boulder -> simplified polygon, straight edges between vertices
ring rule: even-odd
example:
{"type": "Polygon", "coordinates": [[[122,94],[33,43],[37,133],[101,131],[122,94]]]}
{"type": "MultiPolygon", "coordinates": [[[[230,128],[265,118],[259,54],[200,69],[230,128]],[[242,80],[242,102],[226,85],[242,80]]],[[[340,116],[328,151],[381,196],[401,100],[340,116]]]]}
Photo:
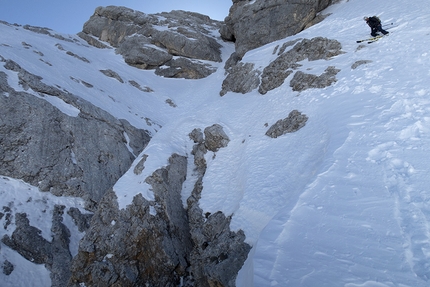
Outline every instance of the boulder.
{"type": "Polygon", "coordinates": [[[325,71],[325,72],[318,76],[317,75],[309,74],[300,71],[296,72],[293,78],[290,83],[290,85],[294,91],[302,91],[311,88],[324,88],[329,86],[333,83],[337,81],[335,76],[340,70],[330,65],[325,71]]]}
{"type": "Polygon", "coordinates": [[[205,138],[205,145],[208,150],[215,152],[219,150],[220,148],[228,146],[227,145],[230,140],[226,134],[223,130],[222,126],[219,125],[219,124],[215,124],[211,126],[206,128],[205,128],[204,132],[205,138]]]}
{"type": "Polygon", "coordinates": [[[269,129],[266,133],[266,135],[272,138],[276,138],[287,133],[290,133],[295,132],[304,127],[308,119],[308,117],[300,112],[296,110],[292,110],[294,111],[291,111],[287,118],[279,120],[269,128],[269,129]]]}

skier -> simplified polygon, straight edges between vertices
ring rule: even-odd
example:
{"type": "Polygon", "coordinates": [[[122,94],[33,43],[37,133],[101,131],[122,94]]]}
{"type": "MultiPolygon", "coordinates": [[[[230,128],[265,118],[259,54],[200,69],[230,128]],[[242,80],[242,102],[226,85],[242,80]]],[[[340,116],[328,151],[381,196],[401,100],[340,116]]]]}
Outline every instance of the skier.
{"type": "Polygon", "coordinates": [[[383,29],[382,28],[381,22],[379,18],[376,16],[372,16],[374,17],[364,17],[364,19],[368,25],[371,29],[371,36],[375,37],[377,36],[377,32],[380,32],[385,35],[389,33],[389,32],[383,29]]]}

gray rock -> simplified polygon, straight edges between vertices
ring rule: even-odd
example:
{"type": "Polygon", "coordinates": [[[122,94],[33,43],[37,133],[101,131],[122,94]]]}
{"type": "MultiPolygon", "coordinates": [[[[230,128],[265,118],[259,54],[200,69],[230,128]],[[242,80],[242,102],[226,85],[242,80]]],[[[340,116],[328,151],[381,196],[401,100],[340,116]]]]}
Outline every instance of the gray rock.
{"type": "Polygon", "coordinates": [[[156,69],[155,74],[165,77],[172,78],[197,79],[205,78],[216,71],[216,68],[213,67],[200,61],[183,58],[179,58],[177,59],[173,59],[165,63],[165,66],[161,66],[156,69]]]}
{"type": "Polygon", "coordinates": [[[3,272],[4,273],[2,274],[9,275],[13,272],[14,268],[15,268],[13,264],[7,260],[5,260],[2,265],[3,272]]]}
{"type": "Polygon", "coordinates": [[[67,51],[66,54],[73,57],[78,59],[86,63],[90,63],[90,61],[84,57],[78,55],[70,51],[67,51]]]}
{"type": "Polygon", "coordinates": [[[151,185],[155,196],[155,202],[149,202],[140,195],[136,196],[131,204],[124,210],[118,210],[116,195],[112,192],[107,194],[93,218],[92,225],[81,242],[78,255],[73,259],[71,286],[78,286],[82,281],[88,286],[106,286],[114,284],[118,286],[164,286],[179,286],[180,278],[185,276],[189,262],[188,258],[192,248],[186,211],[182,205],[181,194],[182,184],[185,179],[187,168],[187,158],[177,155],[172,155],[168,166],[155,171],[146,181],[151,185]]]}
{"type": "Polygon", "coordinates": [[[69,250],[70,238],[71,235],[69,230],[63,223],[63,213],[65,206],[56,205],[54,208],[52,224],[51,230],[52,236],[51,248],[52,258],[52,264],[49,268],[51,272],[50,277],[51,277],[52,287],[62,287],[66,285],[71,275],[70,266],[72,258],[71,254],[69,250]]]}
{"type": "Polygon", "coordinates": [[[229,15],[225,20],[225,26],[220,29],[221,36],[226,40],[234,41],[238,55],[241,57],[248,51],[266,44],[295,34],[303,30],[316,17],[317,13],[326,8],[333,1],[327,0],[310,1],[306,0],[291,1],[271,0],[258,0],[250,3],[249,1],[233,1],[233,5],[230,9],[229,15]]]}
{"type": "MultiPolygon", "coordinates": [[[[63,219],[63,212],[64,206],[54,206],[54,210],[51,230],[52,234],[52,241],[50,242],[41,236],[41,231],[30,225],[26,213],[19,213],[15,214],[15,218],[16,228],[10,238],[7,234],[0,240],[8,247],[16,251],[22,256],[28,260],[36,264],[44,264],[51,272],[51,278],[52,286],[59,287],[66,286],[67,282],[70,277],[70,263],[72,257],[69,250],[70,236],[70,232],[66,226],[62,223],[63,219]]],[[[9,271],[11,271],[9,266],[9,271]]]]}
{"type": "Polygon", "coordinates": [[[0,96],[0,105],[4,109],[0,116],[0,174],[21,179],[33,185],[37,186],[43,191],[48,191],[56,195],[78,196],[86,200],[87,208],[94,210],[98,202],[107,190],[128,170],[136,155],[140,153],[149,141],[149,134],[145,131],[134,128],[126,120],[118,120],[106,112],[76,96],[45,84],[41,81],[41,77],[27,72],[13,61],[6,61],[5,68],[18,72],[20,83],[26,89],[30,88],[41,95],[55,96],[80,110],[80,114],[76,118],[66,115],[46,101],[24,92],[16,92],[4,81],[5,73],[0,73],[1,90],[13,96],[0,96]],[[133,149],[135,156],[128,150],[127,143],[124,133],[129,136],[129,146],[133,149]]]}
{"type": "Polygon", "coordinates": [[[230,140],[226,134],[223,130],[222,126],[219,125],[219,124],[215,124],[211,126],[206,128],[205,128],[204,132],[205,138],[205,147],[209,150],[215,152],[219,150],[220,148],[228,146],[227,145],[230,140]]]}
{"type": "Polygon", "coordinates": [[[114,71],[110,69],[106,69],[108,70],[100,70],[100,72],[107,76],[108,77],[109,77],[113,78],[117,80],[121,83],[124,83],[123,79],[114,71]]]}
{"type": "Polygon", "coordinates": [[[104,47],[100,41],[107,42],[118,50],[115,50],[124,57],[126,63],[142,69],[157,69],[157,74],[166,77],[183,77],[189,79],[201,78],[213,73],[215,69],[193,62],[187,61],[183,59],[196,59],[217,62],[221,62],[221,46],[220,41],[212,32],[221,28],[221,22],[213,20],[206,16],[196,13],[181,11],[172,11],[168,13],[152,14],[147,14],[123,7],[110,6],[106,7],[98,7],[92,17],[84,24],[83,31],[78,35],[90,44],[99,47],[104,47]],[[169,69],[160,68],[168,62],[169,69]],[[180,57],[171,62],[173,56],[180,57]]]}
{"type": "Polygon", "coordinates": [[[138,175],[141,174],[145,167],[144,168],[144,164],[148,156],[149,155],[144,154],[137,164],[134,169],[134,174],[138,175]]]}
{"type": "Polygon", "coordinates": [[[238,63],[228,71],[228,75],[224,80],[222,84],[222,90],[220,91],[220,95],[223,96],[230,91],[244,94],[249,92],[258,87],[260,83],[260,77],[261,72],[257,70],[254,70],[254,64],[248,63],[238,63]]]}
{"type": "Polygon", "coordinates": [[[357,61],[351,65],[351,69],[355,69],[362,65],[363,65],[373,62],[369,60],[360,60],[358,61],[357,61]]]}
{"type": "Polygon", "coordinates": [[[279,120],[273,125],[272,125],[266,133],[266,135],[272,138],[276,138],[287,133],[290,133],[295,132],[304,127],[308,119],[309,118],[305,115],[296,110],[292,110],[294,111],[291,111],[287,118],[279,120]]]}
{"type": "Polygon", "coordinates": [[[73,220],[75,224],[80,232],[84,232],[88,229],[90,225],[90,221],[93,216],[93,214],[82,214],[80,210],[77,208],[71,207],[67,212],[68,214],[73,220]]]}
{"type": "Polygon", "coordinates": [[[5,217],[3,225],[3,228],[6,230],[12,222],[12,217],[13,217],[11,208],[8,206],[3,206],[2,209],[4,212],[5,213],[1,212],[0,215],[0,219],[4,217],[3,216],[5,217]]]}
{"type": "Polygon", "coordinates": [[[225,95],[229,91],[240,93],[247,93],[257,88],[260,94],[265,94],[269,91],[281,86],[285,81],[285,79],[301,66],[298,62],[308,59],[309,61],[322,60],[320,59],[328,60],[335,56],[342,54],[341,45],[338,41],[321,37],[317,37],[310,39],[300,39],[293,41],[289,41],[283,44],[280,48],[276,47],[274,53],[278,52],[278,57],[261,71],[254,69],[254,65],[250,63],[244,63],[238,60],[238,56],[234,53],[227,62],[226,67],[227,75],[222,85],[221,96],[225,95]]]}
{"type": "Polygon", "coordinates": [[[150,46],[150,42],[148,38],[144,36],[140,35],[136,35],[128,38],[119,45],[117,52],[123,56],[126,63],[132,66],[143,69],[153,69],[162,65],[171,60],[173,56],[161,49],[150,46]]]}
{"type": "Polygon", "coordinates": [[[301,91],[312,88],[322,88],[330,86],[333,83],[337,81],[335,76],[340,70],[332,66],[331,66],[326,69],[324,73],[318,76],[317,75],[307,74],[300,71],[296,72],[293,78],[290,83],[290,85],[294,91],[301,91]]]}
{"type": "Polygon", "coordinates": [[[154,92],[151,88],[147,86],[143,87],[141,87],[141,85],[135,81],[134,80],[130,80],[129,83],[133,86],[140,90],[140,91],[149,93],[150,92],[154,92]]]}
{"type": "Polygon", "coordinates": [[[207,153],[207,149],[205,145],[204,139],[204,135],[201,131],[200,129],[194,129],[189,135],[190,139],[191,139],[196,143],[193,147],[192,154],[194,157],[195,172],[201,177],[203,176],[206,171],[207,166],[205,158],[205,154],[207,153]]]}
{"type": "Polygon", "coordinates": [[[112,49],[112,47],[105,44],[100,41],[99,41],[95,38],[85,33],[81,32],[80,31],[77,35],[91,45],[97,48],[104,49],[112,49]]]}
{"type": "MultiPolygon", "coordinates": [[[[199,286],[203,287],[220,286],[235,287],[235,279],[247,256],[251,246],[244,243],[245,237],[242,231],[232,232],[229,227],[231,219],[220,212],[204,215],[199,207],[199,201],[202,188],[202,179],[206,169],[204,155],[207,151],[205,144],[208,140],[199,129],[194,129],[189,136],[196,143],[193,152],[198,179],[191,196],[187,199],[187,208],[183,206],[181,197],[182,185],[187,175],[187,158],[173,154],[169,160],[169,165],[157,170],[145,180],[150,185],[155,197],[155,201],[148,201],[140,194],[134,197],[132,203],[124,209],[119,210],[115,192],[108,192],[103,199],[91,222],[91,226],[80,243],[78,255],[72,260],[72,275],[69,286],[124,286],[199,286]]],[[[215,125],[204,130],[213,131],[209,134],[220,134],[221,126],[215,125]]],[[[224,146],[223,140],[217,140],[217,146],[224,146]]]]}
{"type": "MultiPolygon", "coordinates": [[[[235,286],[235,280],[238,273],[246,259],[251,247],[244,242],[245,238],[243,231],[233,232],[229,228],[231,219],[220,212],[212,214],[206,213],[205,215],[199,206],[199,202],[203,188],[203,177],[206,171],[206,161],[204,157],[207,151],[205,143],[209,138],[202,139],[202,132],[198,129],[194,129],[190,136],[196,144],[193,148],[194,161],[196,174],[198,178],[193,189],[191,196],[187,199],[188,215],[190,226],[191,237],[194,243],[194,247],[190,255],[190,259],[191,263],[189,268],[192,275],[192,280],[187,282],[186,286],[200,286],[204,287],[219,286],[227,286],[231,287],[235,286]]],[[[211,126],[204,130],[211,130],[211,126]]]]}
{"type": "Polygon", "coordinates": [[[6,235],[1,239],[2,243],[16,251],[27,260],[37,264],[45,264],[52,265],[53,259],[52,254],[51,243],[45,239],[40,235],[42,231],[30,225],[26,213],[16,213],[15,216],[16,229],[14,231],[11,236],[6,235]]]}
{"type": "Polygon", "coordinates": [[[242,59],[237,55],[236,51],[235,53],[234,51],[230,56],[228,60],[226,62],[224,68],[227,72],[228,71],[236,66],[235,65],[242,59]]]}
{"type": "Polygon", "coordinates": [[[214,38],[195,32],[191,32],[188,28],[179,27],[174,31],[167,30],[163,31],[159,31],[153,36],[156,45],[166,48],[169,54],[186,57],[217,62],[222,62],[220,51],[221,46],[214,38]]]}
{"type": "MultiPolygon", "coordinates": [[[[284,53],[286,47],[291,46],[293,42],[287,42],[280,50],[280,55],[266,67],[263,69],[261,84],[259,87],[259,91],[262,95],[282,85],[287,77],[295,71],[300,65],[298,62],[308,59],[310,61],[320,60],[321,59],[328,60],[335,56],[342,54],[341,45],[337,40],[333,40],[321,37],[316,37],[312,39],[304,39],[298,43],[296,43],[294,47],[284,53]]],[[[300,80],[296,82],[300,85],[300,80]]],[[[300,77],[302,73],[298,72],[300,77]]],[[[325,86],[321,85],[319,86],[323,87],[325,86]]]]}
{"type": "Polygon", "coordinates": [[[204,139],[203,132],[202,134],[201,129],[195,129],[189,134],[190,140],[191,138],[194,142],[195,143],[203,143],[204,139]]]}

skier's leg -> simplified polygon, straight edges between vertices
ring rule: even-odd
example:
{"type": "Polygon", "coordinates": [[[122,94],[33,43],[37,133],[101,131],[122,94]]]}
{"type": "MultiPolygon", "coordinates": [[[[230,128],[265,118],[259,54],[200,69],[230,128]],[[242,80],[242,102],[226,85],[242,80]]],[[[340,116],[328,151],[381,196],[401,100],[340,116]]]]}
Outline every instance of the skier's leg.
{"type": "Polygon", "coordinates": [[[377,30],[381,32],[381,33],[385,35],[389,33],[389,32],[383,29],[382,26],[383,25],[379,25],[377,28],[377,30]]]}

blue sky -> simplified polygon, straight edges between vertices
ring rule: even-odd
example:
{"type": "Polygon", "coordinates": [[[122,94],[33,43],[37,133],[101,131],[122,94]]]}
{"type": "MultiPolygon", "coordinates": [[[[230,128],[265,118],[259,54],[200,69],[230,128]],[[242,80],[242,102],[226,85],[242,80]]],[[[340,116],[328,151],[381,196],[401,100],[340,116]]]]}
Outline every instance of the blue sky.
{"type": "Polygon", "coordinates": [[[185,1],[173,0],[75,0],[71,1],[53,0],[0,0],[0,19],[9,23],[26,24],[37,26],[47,27],[62,33],[76,33],[82,30],[82,26],[89,18],[93,14],[96,7],[114,5],[127,7],[147,13],[154,13],[175,10],[183,10],[197,12],[207,15],[216,20],[224,20],[232,4],[232,0],[189,0],[185,1]]]}

